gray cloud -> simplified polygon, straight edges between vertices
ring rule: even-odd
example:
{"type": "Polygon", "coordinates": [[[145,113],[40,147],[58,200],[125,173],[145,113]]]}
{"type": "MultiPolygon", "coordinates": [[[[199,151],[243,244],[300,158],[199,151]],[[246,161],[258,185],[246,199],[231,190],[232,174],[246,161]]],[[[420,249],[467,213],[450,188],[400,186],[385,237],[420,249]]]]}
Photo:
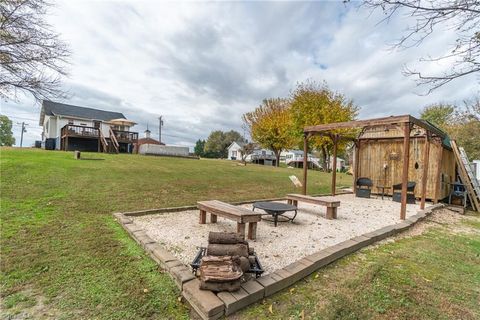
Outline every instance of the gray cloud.
{"type": "MultiPolygon", "coordinates": [[[[417,95],[423,91],[416,87],[414,81],[402,76],[403,65],[418,66],[418,57],[441,52],[454,39],[448,31],[434,35],[420,47],[405,51],[391,50],[388,44],[399,38],[409,18],[399,16],[385,24],[376,25],[384,17],[378,12],[370,13],[353,5],[334,2],[230,2],[226,3],[84,2],[63,1],[59,4],[51,18],[51,22],[71,46],[73,51],[71,76],[64,84],[73,95],[66,103],[119,111],[139,124],[134,129],[143,133],[147,124],[156,135],[159,115],[165,116],[164,140],[168,143],[193,145],[196,139],[207,137],[210,131],[218,129],[242,131],[241,115],[259,105],[263,99],[269,97],[288,96],[297,82],[309,79],[328,82],[329,86],[351,98],[362,108],[360,114],[361,118],[406,113],[417,115],[423,106],[437,101],[458,102],[478,93],[478,77],[473,76],[456,81],[428,96],[417,95]]],[[[2,103],[2,112],[14,116],[38,120],[39,108],[28,98],[22,98],[19,103],[2,103]]],[[[27,142],[39,139],[39,127],[27,133],[27,142]]],[[[436,68],[436,65],[423,65],[424,68],[436,68]]]]}

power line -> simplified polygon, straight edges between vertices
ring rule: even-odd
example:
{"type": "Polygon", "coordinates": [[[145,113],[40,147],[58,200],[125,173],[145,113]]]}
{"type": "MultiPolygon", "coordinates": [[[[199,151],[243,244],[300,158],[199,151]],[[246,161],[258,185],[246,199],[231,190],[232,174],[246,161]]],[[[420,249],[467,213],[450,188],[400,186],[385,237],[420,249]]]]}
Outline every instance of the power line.
{"type": "Polygon", "coordinates": [[[22,120],[38,121],[38,119],[34,119],[21,117],[13,116],[5,115],[9,118],[12,118],[22,120]]]}

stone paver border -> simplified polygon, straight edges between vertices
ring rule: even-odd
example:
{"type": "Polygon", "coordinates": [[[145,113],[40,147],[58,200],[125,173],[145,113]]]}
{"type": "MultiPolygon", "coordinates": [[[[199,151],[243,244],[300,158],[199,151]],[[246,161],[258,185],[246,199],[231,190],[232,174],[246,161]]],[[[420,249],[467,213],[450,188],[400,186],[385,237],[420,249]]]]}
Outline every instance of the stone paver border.
{"type": "MultiPolygon", "coordinates": [[[[444,204],[435,204],[401,222],[349,239],[305,257],[285,267],[265,276],[243,283],[240,290],[236,292],[223,292],[216,294],[212,292],[199,289],[199,281],[193,274],[190,269],[164,248],[148,236],[143,229],[136,225],[130,217],[153,214],[197,209],[197,206],[187,206],[128,212],[112,214],[115,218],[129,234],[150,256],[160,267],[168,272],[182,293],[183,297],[202,319],[217,319],[225,315],[229,315],[247,306],[290,286],[321,268],[345,256],[371,244],[408,229],[417,222],[424,219],[434,211],[444,207],[444,204]]],[[[231,203],[237,205],[251,203],[260,200],[231,203]]],[[[261,201],[285,200],[285,198],[262,199],[261,201]]]]}

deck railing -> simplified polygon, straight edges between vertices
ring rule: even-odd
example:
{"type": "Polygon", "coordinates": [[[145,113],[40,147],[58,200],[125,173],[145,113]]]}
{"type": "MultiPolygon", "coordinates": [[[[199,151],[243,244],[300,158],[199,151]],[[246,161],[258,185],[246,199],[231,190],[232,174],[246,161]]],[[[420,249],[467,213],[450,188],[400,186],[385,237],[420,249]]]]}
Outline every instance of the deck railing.
{"type": "Polygon", "coordinates": [[[73,136],[92,137],[99,137],[99,129],[94,127],[90,127],[84,126],[75,125],[67,124],[61,129],[61,133],[62,137],[65,136],[73,136]]]}
{"type": "MultiPolygon", "coordinates": [[[[72,136],[89,137],[100,138],[100,133],[99,128],[84,126],[67,124],[61,129],[61,133],[62,137],[67,136],[72,136]]],[[[138,139],[138,132],[123,131],[119,130],[114,130],[110,129],[109,134],[110,136],[114,135],[118,145],[118,142],[129,143],[135,143],[138,139]]],[[[105,136],[105,138],[110,138],[109,136],[105,136]]]]}
{"type": "Polygon", "coordinates": [[[113,132],[118,142],[136,142],[138,139],[138,133],[136,132],[125,131],[117,130],[113,130],[113,132]]]}

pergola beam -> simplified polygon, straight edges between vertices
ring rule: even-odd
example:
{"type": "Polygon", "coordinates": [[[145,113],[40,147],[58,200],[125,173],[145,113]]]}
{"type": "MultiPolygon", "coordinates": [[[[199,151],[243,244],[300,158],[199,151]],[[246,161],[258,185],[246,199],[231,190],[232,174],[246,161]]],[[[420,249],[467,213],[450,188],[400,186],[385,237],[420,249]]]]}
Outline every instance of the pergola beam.
{"type": "Polygon", "coordinates": [[[358,120],[343,122],[332,123],[313,126],[308,126],[304,128],[304,133],[310,133],[319,134],[320,132],[324,132],[336,130],[341,129],[354,129],[359,128],[379,126],[388,125],[395,125],[408,123],[412,123],[431,132],[432,133],[441,137],[445,137],[445,133],[427,122],[418,119],[409,115],[403,115],[399,116],[393,116],[373,119],[365,120],[358,120]]]}

